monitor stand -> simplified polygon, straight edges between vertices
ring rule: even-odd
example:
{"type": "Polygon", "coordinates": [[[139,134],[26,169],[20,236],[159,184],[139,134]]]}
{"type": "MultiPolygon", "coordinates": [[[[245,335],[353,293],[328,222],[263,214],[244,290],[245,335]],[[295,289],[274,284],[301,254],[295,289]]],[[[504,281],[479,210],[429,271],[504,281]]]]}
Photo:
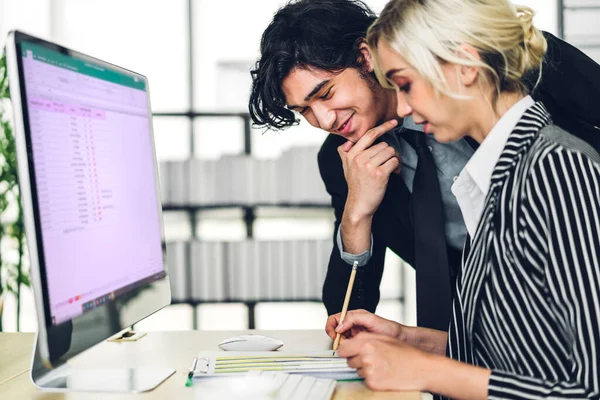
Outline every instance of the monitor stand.
{"type": "Polygon", "coordinates": [[[31,370],[31,378],[34,384],[41,390],[67,392],[103,392],[136,393],[152,390],[174,373],[176,371],[171,368],[149,367],[97,369],[76,367],[65,363],[49,366],[41,359],[38,349],[39,345],[39,336],[37,333],[31,370]]]}

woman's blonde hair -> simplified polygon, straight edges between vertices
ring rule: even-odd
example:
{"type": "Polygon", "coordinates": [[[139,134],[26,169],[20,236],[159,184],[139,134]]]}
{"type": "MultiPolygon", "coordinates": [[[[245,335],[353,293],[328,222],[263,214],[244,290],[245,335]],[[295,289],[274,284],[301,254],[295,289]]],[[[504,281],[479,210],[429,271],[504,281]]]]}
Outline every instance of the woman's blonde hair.
{"type": "Polygon", "coordinates": [[[530,8],[523,6],[515,6],[507,0],[391,0],[386,6],[379,17],[368,30],[367,41],[374,54],[375,71],[380,83],[387,87],[391,87],[377,65],[376,49],[380,39],[384,40],[427,80],[431,83],[436,91],[455,97],[462,97],[451,92],[441,67],[445,63],[478,67],[485,72],[481,75],[492,82],[496,89],[491,103],[495,107],[498,95],[502,92],[520,92],[526,95],[528,90],[522,79],[526,73],[535,69],[539,69],[536,85],[540,81],[543,58],[546,51],[547,43],[541,32],[533,26],[532,20],[535,13],[530,8]],[[481,61],[463,48],[465,44],[474,47],[479,53],[481,61]]]}

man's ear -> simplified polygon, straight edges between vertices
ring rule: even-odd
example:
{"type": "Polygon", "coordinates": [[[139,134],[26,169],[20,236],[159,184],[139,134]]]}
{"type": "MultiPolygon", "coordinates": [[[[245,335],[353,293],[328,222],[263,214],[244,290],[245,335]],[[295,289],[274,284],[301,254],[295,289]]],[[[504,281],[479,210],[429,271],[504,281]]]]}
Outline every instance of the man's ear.
{"type": "Polygon", "coordinates": [[[359,60],[367,70],[370,73],[374,71],[374,65],[373,67],[372,57],[369,49],[368,46],[364,40],[362,40],[359,44],[359,60]]]}
{"type": "MultiPolygon", "coordinates": [[[[480,67],[461,65],[459,75],[460,81],[465,87],[469,87],[478,82],[480,71],[480,67]]],[[[478,51],[473,46],[466,44],[462,44],[460,47],[460,55],[458,56],[471,60],[481,61],[481,57],[478,51]]]]}

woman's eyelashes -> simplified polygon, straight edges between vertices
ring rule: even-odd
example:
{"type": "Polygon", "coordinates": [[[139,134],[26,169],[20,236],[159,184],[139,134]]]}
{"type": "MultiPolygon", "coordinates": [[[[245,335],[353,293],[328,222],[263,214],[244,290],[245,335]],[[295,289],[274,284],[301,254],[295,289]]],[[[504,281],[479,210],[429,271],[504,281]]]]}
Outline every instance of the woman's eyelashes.
{"type": "Polygon", "coordinates": [[[408,82],[404,79],[399,79],[397,80],[388,80],[389,84],[393,87],[400,91],[408,94],[410,90],[411,86],[410,82],[408,82]]]}

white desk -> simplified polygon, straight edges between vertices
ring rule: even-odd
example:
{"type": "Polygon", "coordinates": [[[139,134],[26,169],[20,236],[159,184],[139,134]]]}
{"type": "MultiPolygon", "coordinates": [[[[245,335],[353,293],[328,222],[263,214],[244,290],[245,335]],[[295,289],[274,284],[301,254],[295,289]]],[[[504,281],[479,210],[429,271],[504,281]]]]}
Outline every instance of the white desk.
{"type": "MultiPolygon", "coordinates": [[[[122,343],[103,342],[73,360],[73,364],[103,368],[117,365],[125,367],[146,366],[170,367],[177,370],[174,374],[154,390],[143,394],[70,393],[49,393],[38,391],[31,381],[28,372],[34,338],[34,333],[0,333],[0,399],[33,399],[48,400],[63,399],[76,400],[80,399],[91,400],[111,398],[112,399],[194,399],[194,388],[185,387],[187,372],[193,357],[201,350],[218,350],[217,344],[224,338],[246,333],[261,333],[279,338],[285,343],[283,350],[300,351],[311,351],[331,348],[331,341],[322,330],[307,330],[303,331],[204,331],[150,332],[138,342],[122,343]]],[[[419,393],[372,392],[361,382],[339,382],[334,396],[334,400],[361,399],[380,399],[417,400],[421,398],[419,393]]]]}

